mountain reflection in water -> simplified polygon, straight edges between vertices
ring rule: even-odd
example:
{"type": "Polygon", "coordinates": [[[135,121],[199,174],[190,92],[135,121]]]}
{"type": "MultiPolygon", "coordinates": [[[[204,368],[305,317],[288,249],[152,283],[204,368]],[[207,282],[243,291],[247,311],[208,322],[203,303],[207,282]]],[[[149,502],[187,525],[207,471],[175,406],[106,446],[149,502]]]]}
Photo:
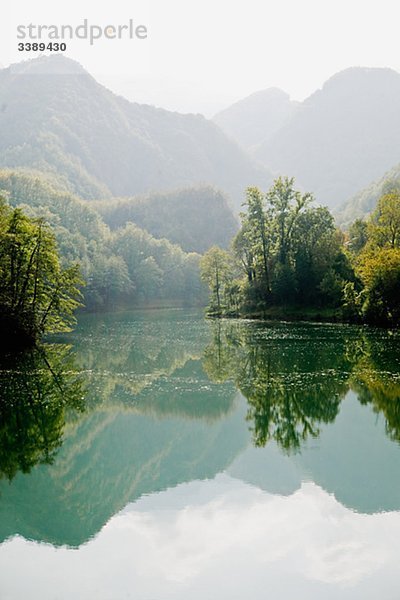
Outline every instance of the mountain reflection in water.
{"type": "Polygon", "coordinates": [[[333,494],[345,505],[362,513],[400,509],[399,455],[400,415],[398,407],[400,391],[399,336],[388,331],[338,325],[296,324],[241,321],[206,322],[197,312],[176,310],[140,312],[83,318],[76,332],[66,337],[73,350],[52,343],[38,355],[24,358],[20,365],[3,365],[0,375],[1,395],[1,430],[0,467],[4,476],[0,486],[0,540],[17,534],[58,545],[78,546],[94,536],[113,515],[138,498],[194,480],[212,479],[221,471],[272,493],[290,494],[301,487],[303,481],[310,480],[333,494]]]}

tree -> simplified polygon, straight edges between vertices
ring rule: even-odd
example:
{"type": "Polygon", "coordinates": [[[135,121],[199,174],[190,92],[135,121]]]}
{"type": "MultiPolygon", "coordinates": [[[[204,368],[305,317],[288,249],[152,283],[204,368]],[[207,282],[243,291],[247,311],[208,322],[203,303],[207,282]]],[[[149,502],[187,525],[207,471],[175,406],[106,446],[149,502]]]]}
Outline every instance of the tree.
{"type": "Polygon", "coordinates": [[[384,247],[386,248],[377,248],[365,253],[360,257],[358,269],[359,273],[364,285],[365,293],[365,302],[363,307],[363,311],[367,321],[378,324],[394,326],[399,326],[400,322],[400,306],[399,302],[400,294],[400,248],[384,247]]]}
{"type": "Polygon", "coordinates": [[[292,235],[297,220],[302,210],[311,202],[313,198],[311,194],[307,193],[303,195],[298,191],[294,189],[294,179],[286,177],[279,177],[266,195],[267,204],[271,207],[270,212],[274,225],[274,231],[277,247],[277,257],[282,266],[287,263],[292,244],[292,235]]]}
{"type": "Polygon", "coordinates": [[[81,303],[81,294],[79,288],[83,284],[77,264],[62,270],[54,237],[52,232],[42,219],[29,219],[19,208],[12,210],[3,203],[1,209],[0,230],[0,297],[2,338],[8,337],[7,343],[13,342],[22,344],[36,341],[45,333],[68,331],[74,322],[73,312],[81,303]]]}
{"type": "Polygon", "coordinates": [[[223,250],[217,246],[214,246],[205,253],[200,262],[201,279],[208,285],[211,292],[211,299],[209,308],[212,315],[217,316],[221,316],[224,308],[226,308],[227,294],[227,287],[232,281],[232,271],[231,258],[228,252],[223,250]]]}
{"type": "Polygon", "coordinates": [[[341,302],[343,288],[346,280],[354,281],[354,273],[344,252],[343,241],[343,235],[336,230],[334,219],[326,207],[307,208],[299,215],[294,227],[292,237],[292,244],[295,267],[295,274],[297,286],[297,299],[300,304],[337,306],[341,302]]]}
{"type": "Polygon", "coordinates": [[[244,224],[240,230],[234,238],[232,244],[232,248],[235,256],[246,276],[248,283],[250,283],[256,278],[254,249],[251,242],[251,238],[244,224]]]}
{"type": "Polygon", "coordinates": [[[366,244],[368,240],[368,225],[366,221],[361,219],[357,219],[350,227],[348,233],[348,247],[351,253],[357,255],[362,251],[366,244]]]}
{"type": "Polygon", "coordinates": [[[372,242],[381,247],[387,246],[395,248],[400,246],[400,191],[393,191],[381,197],[378,202],[377,207],[373,214],[369,224],[369,236],[372,242]]]}
{"type": "MultiPolygon", "coordinates": [[[[365,225],[367,236],[367,240],[362,247],[361,251],[355,256],[354,262],[357,274],[362,282],[363,288],[361,296],[363,303],[360,311],[363,318],[368,322],[388,326],[398,326],[400,322],[400,309],[399,305],[400,289],[400,191],[393,190],[385,194],[378,200],[377,207],[365,225]]],[[[360,223],[355,226],[360,229],[360,223]]]]}
{"type": "Polygon", "coordinates": [[[304,194],[295,189],[293,178],[279,177],[268,192],[264,194],[258,188],[248,188],[245,205],[247,210],[241,214],[242,227],[232,244],[234,254],[246,278],[241,285],[241,306],[245,311],[264,310],[270,306],[306,305],[315,306],[323,303],[328,306],[335,307],[340,303],[342,296],[342,280],[346,277],[354,278],[348,260],[345,256],[342,237],[336,229],[333,218],[328,209],[320,207],[308,207],[314,197],[308,193],[304,194]],[[334,291],[328,288],[334,282],[334,291]]]}
{"type": "Polygon", "coordinates": [[[247,208],[247,213],[241,213],[243,235],[247,243],[250,247],[255,266],[255,275],[257,272],[257,267],[261,265],[261,278],[264,283],[266,293],[269,294],[271,290],[270,283],[270,273],[269,264],[271,241],[268,218],[265,211],[265,199],[261,191],[258,188],[252,187],[247,190],[246,200],[244,204],[247,208]]]}

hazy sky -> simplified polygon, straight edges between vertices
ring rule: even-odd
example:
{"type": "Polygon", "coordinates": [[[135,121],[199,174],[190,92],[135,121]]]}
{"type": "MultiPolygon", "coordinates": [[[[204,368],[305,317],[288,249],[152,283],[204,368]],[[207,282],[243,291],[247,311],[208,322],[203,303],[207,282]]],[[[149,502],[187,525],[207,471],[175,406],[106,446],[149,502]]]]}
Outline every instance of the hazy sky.
{"type": "Polygon", "coordinates": [[[202,112],[208,115],[238,99],[258,90],[273,86],[286,90],[294,99],[301,100],[322,85],[324,81],[336,72],[350,66],[388,66],[400,71],[399,3],[394,0],[235,0],[140,0],[136,2],[117,0],[102,3],[73,0],[61,3],[50,0],[2,0],[0,31],[1,47],[0,62],[3,66],[32,57],[35,53],[17,52],[16,26],[22,24],[62,24],[79,25],[86,17],[90,23],[104,26],[124,24],[130,19],[148,26],[148,40],[101,40],[92,46],[85,40],[67,40],[67,56],[76,59],[102,83],[133,100],[149,103],[180,111],[202,112]]]}

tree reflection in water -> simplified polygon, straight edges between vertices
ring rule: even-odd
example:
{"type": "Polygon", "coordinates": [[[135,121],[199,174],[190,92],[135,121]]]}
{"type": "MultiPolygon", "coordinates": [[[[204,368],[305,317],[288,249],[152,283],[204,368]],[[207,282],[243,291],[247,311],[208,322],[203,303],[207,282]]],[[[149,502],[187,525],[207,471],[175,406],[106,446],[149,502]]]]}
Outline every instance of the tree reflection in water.
{"type": "Polygon", "coordinates": [[[20,354],[1,357],[0,364],[0,478],[5,477],[11,480],[19,470],[27,474],[35,464],[52,463],[61,444],[67,411],[83,412],[85,407],[83,384],[74,362],[74,355],[69,346],[47,344],[20,354]]]}
{"type": "Polygon", "coordinates": [[[361,349],[354,367],[350,381],[351,388],[357,393],[360,403],[364,405],[371,405],[374,411],[384,415],[387,436],[394,441],[400,442],[400,355],[397,341],[398,335],[390,332],[386,335],[378,330],[378,335],[374,337],[363,334],[361,349]]]}
{"type": "Polygon", "coordinates": [[[264,446],[273,438],[286,453],[299,451],[303,442],[309,438],[319,436],[321,424],[332,423],[338,415],[341,402],[350,388],[356,392],[362,404],[372,404],[375,411],[385,415],[387,432],[391,438],[400,441],[400,392],[399,337],[366,328],[308,325],[266,324],[219,320],[212,323],[213,341],[204,351],[203,366],[211,380],[221,382],[232,379],[248,402],[248,416],[255,446],[264,446]]]}

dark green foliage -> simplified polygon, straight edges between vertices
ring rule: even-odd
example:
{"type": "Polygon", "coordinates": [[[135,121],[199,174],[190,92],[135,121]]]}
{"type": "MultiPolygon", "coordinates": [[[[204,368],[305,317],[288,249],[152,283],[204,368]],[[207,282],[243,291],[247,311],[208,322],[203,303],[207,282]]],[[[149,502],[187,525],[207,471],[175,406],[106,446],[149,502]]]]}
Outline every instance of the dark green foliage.
{"type": "MultiPolygon", "coordinates": [[[[223,290],[222,314],[252,313],[257,314],[274,307],[315,307],[336,309],[342,306],[344,285],[355,280],[353,269],[344,250],[342,234],[336,230],[332,216],[326,208],[309,206],[313,196],[295,191],[293,178],[278,178],[271,189],[265,194],[256,188],[248,188],[245,205],[246,211],[241,213],[242,227],[231,245],[237,265],[227,270],[223,290]],[[236,289],[231,302],[226,294],[229,289],[236,289]]],[[[207,279],[214,299],[216,286],[213,278],[207,279]]],[[[229,264],[229,257],[224,257],[225,264],[229,264]]],[[[211,258],[211,251],[204,256],[211,258]]],[[[221,250],[213,249],[214,254],[221,250]]]]}
{"type": "Polygon", "coordinates": [[[60,263],[54,235],[42,219],[30,220],[19,208],[11,209],[3,202],[0,207],[0,304],[2,344],[9,347],[17,343],[25,344],[37,341],[45,333],[69,330],[74,321],[74,311],[80,304],[81,295],[78,288],[82,283],[78,265],[63,269],[60,263]]]}
{"type": "Polygon", "coordinates": [[[336,230],[333,218],[327,208],[318,207],[305,210],[298,218],[294,234],[294,242],[295,276],[297,284],[297,301],[304,305],[340,306],[342,298],[342,292],[345,281],[354,281],[354,275],[353,270],[344,251],[342,235],[336,230]]]}
{"type": "Polygon", "coordinates": [[[112,230],[123,226],[130,221],[147,231],[156,238],[166,238],[171,242],[179,245],[184,251],[203,253],[216,243],[225,249],[238,229],[238,224],[223,195],[212,188],[189,188],[166,194],[153,194],[143,197],[106,200],[90,204],[98,211],[112,230]]]}
{"type": "Polygon", "coordinates": [[[73,356],[68,346],[48,345],[30,350],[20,354],[1,358],[0,367],[0,478],[5,477],[11,480],[19,470],[27,474],[35,464],[51,464],[61,444],[67,411],[84,412],[83,382],[77,372],[73,356]]]}
{"type": "Polygon", "coordinates": [[[272,438],[286,451],[298,451],[307,438],[319,436],[321,424],[333,422],[337,416],[341,400],[349,389],[345,381],[337,377],[337,372],[349,370],[350,362],[346,354],[346,347],[336,348],[336,353],[332,353],[329,339],[321,346],[319,331],[311,328],[306,332],[308,345],[297,339],[295,329],[290,330],[286,324],[275,325],[273,332],[263,324],[249,326],[247,322],[233,321],[218,321],[214,326],[214,339],[204,352],[203,365],[211,380],[221,382],[232,379],[248,402],[247,416],[256,446],[265,446],[272,438]],[[321,374],[329,373],[322,382],[321,374]]]}

